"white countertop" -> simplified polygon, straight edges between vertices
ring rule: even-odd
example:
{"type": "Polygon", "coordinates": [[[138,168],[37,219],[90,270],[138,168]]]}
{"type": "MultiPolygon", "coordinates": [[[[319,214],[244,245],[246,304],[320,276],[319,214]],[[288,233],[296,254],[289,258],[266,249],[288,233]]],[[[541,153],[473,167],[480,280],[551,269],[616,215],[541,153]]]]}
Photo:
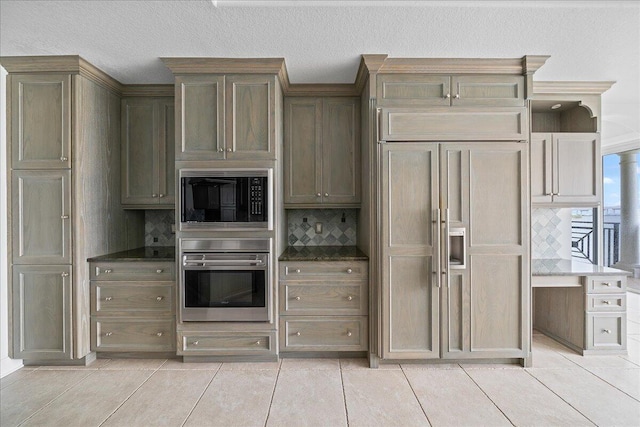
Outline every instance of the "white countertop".
{"type": "Polygon", "coordinates": [[[594,265],[589,263],[566,259],[532,259],[532,276],[585,276],[608,275],[632,275],[629,272],[613,268],[594,265]]]}

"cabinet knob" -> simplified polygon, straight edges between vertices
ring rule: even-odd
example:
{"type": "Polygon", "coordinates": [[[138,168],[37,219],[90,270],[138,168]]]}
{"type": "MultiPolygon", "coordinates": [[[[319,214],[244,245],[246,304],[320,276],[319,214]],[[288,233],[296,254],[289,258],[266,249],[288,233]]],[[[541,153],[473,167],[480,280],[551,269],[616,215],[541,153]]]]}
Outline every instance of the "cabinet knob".
{"type": "Polygon", "coordinates": [[[160,193],[159,196],[160,198],[164,198],[166,196],[164,194],[160,193]]]}
{"type": "Polygon", "coordinates": [[[329,193],[325,192],[324,195],[324,197],[328,197],[329,195],[329,193]]]}
{"type": "Polygon", "coordinates": [[[296,269],[295,272],[297,273],[301,273],[301,270],[300,269],[296,269]]]}
{"type": "Polygon", "coordinates": [[[259,340],[258,341],[257,340],[255,344],[257,345],[260,345],[261,343],[261,341],[259,340]]]}
{"type": "Polygon", "coordinates": [[[460,99],[460,94],[456,94],[455,97],[455,99],[460,99]]]}
{"type": "Polygon", "coordinates": [[[162,337],[163,333],[164,332],[159,332],[155,334],[157,335],[155,336],[162,337]]]}
{"type": "Polygon", "coordinates": [[[219,148],[218,151],[220,152],[224,152],[224,149],[223,148],[219,148]]]}
{"type": "Polygon", "coordinates": [[[61,159],[60,160],[63,162],[67,161],[68,159],[67,157],[63,156],[59,158],[61,159]]]}
{"type": "Polygon", "coordinates": [[[106,274],[108,274],[112,272],[112,270],[110,269],[105,269],[103,272],[106,274]]]}
{"type": "Polygon", "coordinates": [[[354,271],[350,268],[349,268],[345,271],[349,274],[350,274],[354,271]]]}
{"type": "Polygon", "coordinates": [[[232,152],[232,148],[227,148],[226,151],[228,152],[232,152]]]}
{"type": "Polygon", "coordinates": [[[157,273],[159,274],[163,272],[163,269],[157,269],[156,272],[157,273]]]}
{"type": "Polygon", "coordinates": [[[111,336],[114,334],[111,332],[107,332],[106,331],[105,336],[111,336]]]}
{"type": "Polygon", "coordinates": [[[68,277],[69,275],[70,274],[66,272],[62,272],[61,275],[61,277],[68,277]]]}
{"type": "Polygon", "coordinates": [[[611,287],[611,283],[607,282],[602,284],[607,287],[611,287]]]}
{"type": "Polygon", "coordinates": [[[316,195],[317,197],[321,197],[321,193],[319,191],[316,195]]]}
{"type": "Polygon", "coordinates": [[[193,345],[197,346],[199,343],[199,341],[193,341],[193,345]]]}
{"type": "Polygon", "coordinates": [[[163,296],[158,296],[157,298],[156,296],[156,301],[160,302],[161,301],[164,299],[163,296]]]}
{"type": "Polygon", "coordinates": [[[104,298],[105,300],[106,301],[110,301],[114,298],[110,296],[109,296],[104,298]]]}
{"type": "Polygon", "coordinates": [[[611,332],[611,330],[609,329],[603,329],[602,332],[608,334],[612,333],[611,332]]]}
{"type": "Polygon", "coordinates": [[[447,93],[444,97],[445,99],[449,99],[451,97],[450,93],[447,93]]]}
{"type": "Polygon", "coordinates": [[[608,305],[610,305],[611,302],[608,300],[603,300],[602,303],[608,305]]]}
{"type": "Polygon", "coordinates": [[[300,296],[296,296],[295,299],[295,300],[300,301],[301,299],[301,297],[300,296]]]}
{"type": "Polygon", "coordinates": [[[301,332],[297,331],[299,332],[296,332],[296,336],[301,336],[301,332]]]}
{"type": "Polygon", "coordinates": [[[352,301],[353,299],[353,297],[352,296],[348,296],[347,299],[348,301],[352,301]]]}
{"type": "Polygon", "coordinates": [[[69,219],[69,215],[61,215],[61,219],[69,219]]]}
{"type": "Polygon", "coordinates": [[[158,195],[154,193],[153,195],[152,193],[152,198],[156,198],[157,196],[158,195]]]}
{"type": "Polygon", "coordinates": [[[347,331],[347,334],[345,334],[349,337],[353,336],[352,335],[352,332],[351,331],[347,331]]]}

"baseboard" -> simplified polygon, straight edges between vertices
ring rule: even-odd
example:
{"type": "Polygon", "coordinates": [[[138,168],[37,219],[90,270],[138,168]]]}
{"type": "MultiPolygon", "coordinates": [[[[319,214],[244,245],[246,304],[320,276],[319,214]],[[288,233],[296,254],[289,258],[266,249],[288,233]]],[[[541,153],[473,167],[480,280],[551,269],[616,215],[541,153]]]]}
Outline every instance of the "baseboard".
{"type": "Polygon", "coordinates": [[[4,377],[17,370],[23,367],[23,363],[21,359],[12,359],[8,357],[0,359],[0,378],[4,377]]]}

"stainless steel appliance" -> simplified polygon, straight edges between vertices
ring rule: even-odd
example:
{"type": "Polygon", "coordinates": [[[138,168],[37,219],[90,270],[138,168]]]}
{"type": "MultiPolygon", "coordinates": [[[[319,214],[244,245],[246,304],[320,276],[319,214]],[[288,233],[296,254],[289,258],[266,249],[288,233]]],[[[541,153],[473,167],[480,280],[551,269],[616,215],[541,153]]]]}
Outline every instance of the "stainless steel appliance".
{"type": "Polygon", "coordinates": [[[181,317],[182,321],[270,321],[270,295],[271,291],[270,274],[270,255],[271,239],[181,239],[180,244],[180,287],[181,317]]]}
{"type": "Polygon", "coordinates": [[[226,168],[201,170],[184,169],[180,170],[180,206],[181,230],[214,230],[225,229],[253,230],[272,229],[272,168],[242,169],[226,168]]]}

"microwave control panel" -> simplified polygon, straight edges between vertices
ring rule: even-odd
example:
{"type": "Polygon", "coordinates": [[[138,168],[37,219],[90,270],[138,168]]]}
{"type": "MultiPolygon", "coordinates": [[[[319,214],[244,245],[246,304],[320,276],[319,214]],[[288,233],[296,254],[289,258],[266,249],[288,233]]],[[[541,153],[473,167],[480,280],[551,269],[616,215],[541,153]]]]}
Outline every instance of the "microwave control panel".
{"type": "Polygon", "coordinates": [[[250,179],[250,211],[251,215],[261,216],[263,212],[263,180],[258,177],[254,177],[250,179]]]}

